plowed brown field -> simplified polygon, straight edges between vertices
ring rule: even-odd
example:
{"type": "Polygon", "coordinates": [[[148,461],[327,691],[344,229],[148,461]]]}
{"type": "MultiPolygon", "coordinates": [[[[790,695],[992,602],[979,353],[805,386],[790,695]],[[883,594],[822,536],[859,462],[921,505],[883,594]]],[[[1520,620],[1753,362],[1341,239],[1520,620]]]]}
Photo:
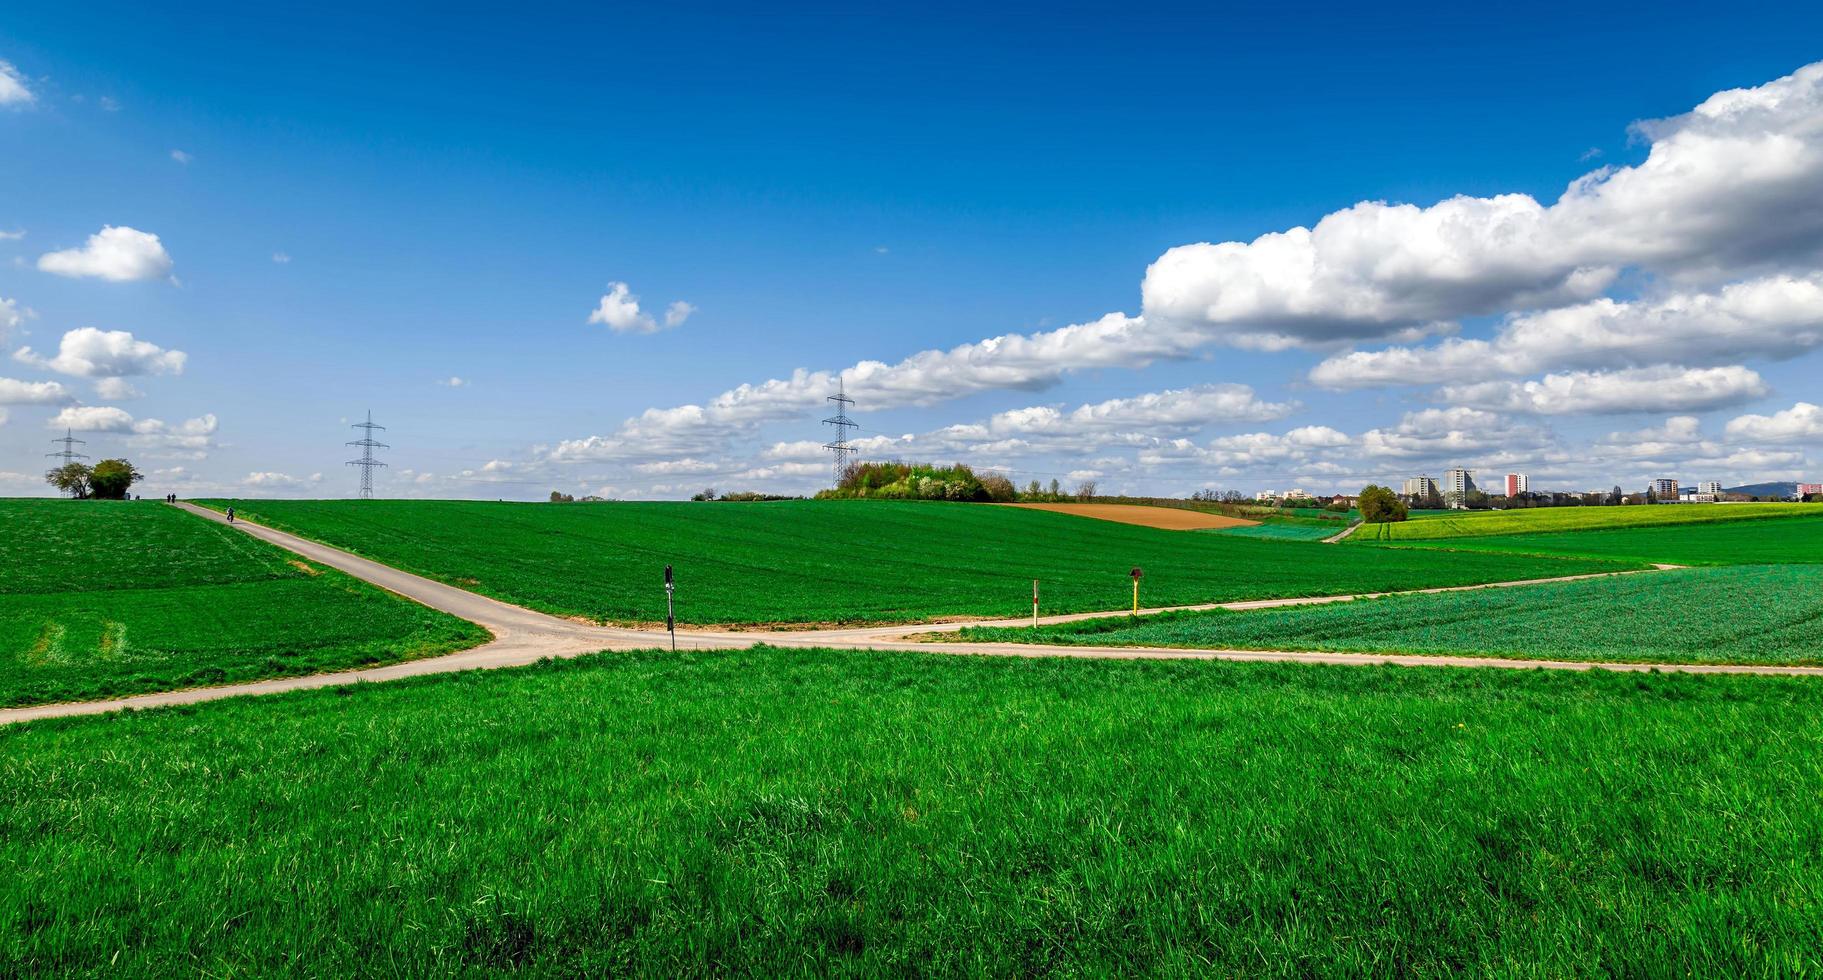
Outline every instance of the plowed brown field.
{"type": "Polygon", "coordinates": [[[1260,522],[1197,511],[1167,507],[1121,504],[1023,503],[1000,505],[1005,506],[1048,511],[1121,523],[1171,530],[1215,529],[1256,525],[1260,522]]]}

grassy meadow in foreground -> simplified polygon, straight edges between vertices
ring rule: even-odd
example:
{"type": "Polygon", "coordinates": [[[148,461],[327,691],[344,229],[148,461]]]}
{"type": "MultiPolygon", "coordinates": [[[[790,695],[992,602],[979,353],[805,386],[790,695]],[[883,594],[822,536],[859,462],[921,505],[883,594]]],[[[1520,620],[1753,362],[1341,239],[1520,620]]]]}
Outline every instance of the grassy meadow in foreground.
{"type": "Polygon", "coordinates": [[[1348,540],[1353,543],[1414,541],[1552,532],[1676,525],[1681,526],[1751,520],[1823,517],[1823,504],[1742,503],[1738,504],[1683,504],[1536,508],[1504,511],[1458,511],[1449,515],[1395,523],[1364,526],[1348,540]]]}
{"type": "Polygon", "coordinates": [[[1823,664],[1823,566],[1781,565],[1677,570],[1511,588],[1386,598],[1297,608],[1160,614],[1137,619],[1117,618],[1032,628],[966,630],[956,639],[1096,645],[1481,655],[1538,659],[1694,663],[1823,664]]]}
{"type": "Polygon", "coordinates": [[[488,639],[481,628],[403,600],[334,571],[310,565],[264,543],[159,503],[0,499],[0,707],[85,699],[355,667],[466,648],[488,639]]]}
{"type": "Polygon", "coordinates": [[[1236,599],[1381,591],[1604,571],[1632,565],[1500,555],[1437,556],[1394,549],[1351,549],[1291,541],[1251,540],[1220,533],[1167,531],[1029,510],[968,504],[839,500],[759,503],[601,503],[565,504],[440,501],[232,501],[248,519],[345,548],[400,568],[544,611],[621,622],[663,620],[662,567],[676,566],[678,619],[687,623],[918,621],[941,616],[1029,614],[1032,579],[1041,579],[1043,609],[1054,612],[1118,609],[1130,602],[1130,568],[1145,569],[1142,598],[1148,604],[1185,604],[1236,599]]]}
{"type": "Polygon", "coordinates": [[[1458,553],[1473,552],[1575,556],[1694,565],[1792,563],[1823,563],[1823,516],[1786,520],[1747,520],[1664,526],[1415,541],[1396,545],[1407,548],[1446,548],[1458,553]]]}
{"type": "Polygon", "coordinates": [[[1799,975],[1823,969],[1823,685],[1776,678],[973,658],[761,649],[735,653],[610,655],[530,667],[0,729],[0,974],[79,976],[444,974],[519,969],[527,975],[1072,974],[1308,975],[1312,971],[1401,975],[1799,975]]]}

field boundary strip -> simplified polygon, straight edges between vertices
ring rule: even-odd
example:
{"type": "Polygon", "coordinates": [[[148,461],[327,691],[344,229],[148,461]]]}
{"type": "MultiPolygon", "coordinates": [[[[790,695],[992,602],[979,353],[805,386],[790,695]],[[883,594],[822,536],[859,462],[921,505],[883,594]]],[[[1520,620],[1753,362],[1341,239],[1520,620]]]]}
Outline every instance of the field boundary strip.
{"type": "Polygon", "coordinates": [[[1016,509],[1033,510],[1165,530],[1211,530],[1259,526],[1259,521],[1188,509],[1130,504],[1064,503],[1008,503],[996,505],[1016,509]]]}

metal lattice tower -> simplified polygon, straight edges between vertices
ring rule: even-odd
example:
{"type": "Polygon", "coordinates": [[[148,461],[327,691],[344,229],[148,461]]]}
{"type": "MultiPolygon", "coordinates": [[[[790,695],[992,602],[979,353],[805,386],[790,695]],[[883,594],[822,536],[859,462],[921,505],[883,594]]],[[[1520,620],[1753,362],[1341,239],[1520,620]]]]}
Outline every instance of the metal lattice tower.
{"type": "Polygon", "coordinates": [[[46,454],[48,458],[61,459],[63,466],[80,459],[86,459],[90,457],[72,450],[74,445],[86,445],[85,441],[73,438],[73,429],[66,429],[66,436],[51,440],[55,444],[62,444],[63,450],[46,454]]]}
{"type": "Polygon", "coordinates": [[[373,469],[386,467],[387,464],[375,459],[373,453],[376,448],[391,448],[390,446],[372,439],[374,430],[385,430],[384,426],[373,423],[371,419],[371,411],[368,411],[366,421],[362,423],[353,423],[351,427],[363,430],[363,438],[346,443],[346,445],[362,447],[361,459],[348,461],[346,465],[360,467],[361,475],[359,498],[364,499],[371,499],[373,495],[373,469]]]}
{"type": "Polygon", "coordinates": [[[835,415],[823,420],[823,424],[832,426],[836,429],[832,442],[825,444],[824,448],[832,451],[834,458],[833,474],[835,482],[838,486],[847,473],[858,450],[849,444],[850,431],[860,428],[847,414],[848,409],[856,403],[845,394],[845,383],[838,375],[838,394],[826,397],[826,401],[835,403],[835,415]]]}

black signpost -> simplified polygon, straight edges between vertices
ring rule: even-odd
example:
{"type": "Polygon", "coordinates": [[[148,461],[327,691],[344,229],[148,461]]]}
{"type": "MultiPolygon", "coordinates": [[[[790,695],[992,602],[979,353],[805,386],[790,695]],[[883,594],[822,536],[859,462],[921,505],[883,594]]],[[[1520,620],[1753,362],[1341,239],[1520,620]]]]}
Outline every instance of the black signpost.
{"type": "Polygon", "coordinates": [[[666,626],[671,638],[672,652],[676,650],[673,594],[675,589],[672,566],[668,565],[664,569],[664,587],[667,599],[667,607],[666,626]]]}

